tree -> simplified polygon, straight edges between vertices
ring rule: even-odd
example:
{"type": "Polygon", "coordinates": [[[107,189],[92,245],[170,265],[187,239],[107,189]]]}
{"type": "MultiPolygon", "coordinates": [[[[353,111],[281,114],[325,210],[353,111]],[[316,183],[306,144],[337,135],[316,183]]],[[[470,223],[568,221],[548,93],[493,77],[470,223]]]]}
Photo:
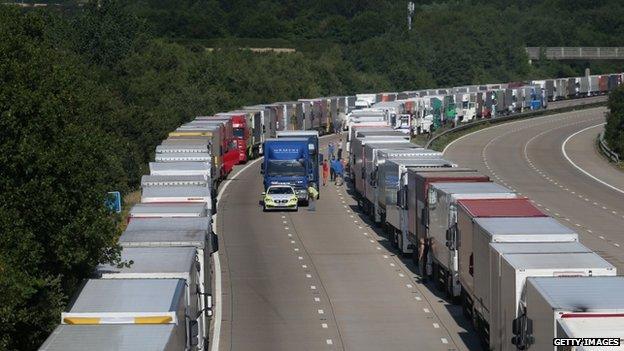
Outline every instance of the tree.
{"type": "Polygon", "coordinates": [[[607,117],[607,123],[605,127],[605,138],[610,148],[621,157],[624,157],[624,86],[620,86],[615,90],[610,93],[608,104],[609,111],[607,117]]]}
{"type": "Polygon", "coordinates": [[[45,39],[46,22],[44,17],[36,13],[20,16],[18,12],[3,6],[0,10],[0,31],[4,34],[0,39],[0,132],[0,190],[0,232],[2,236],[0,243],[0,309],[0,349],[35,349],[56,324],[68,298],[97,264],[104,262],[114,262],[118,259],[117,236],[117,219],[102,206],[108,190],[125,190],[125,174],[115,149],[117,140],[104,133],[84,113],[89,102],[85,92],[98,87],[84,79],[84,67],[72,54],[54,49],[45,39]]]}

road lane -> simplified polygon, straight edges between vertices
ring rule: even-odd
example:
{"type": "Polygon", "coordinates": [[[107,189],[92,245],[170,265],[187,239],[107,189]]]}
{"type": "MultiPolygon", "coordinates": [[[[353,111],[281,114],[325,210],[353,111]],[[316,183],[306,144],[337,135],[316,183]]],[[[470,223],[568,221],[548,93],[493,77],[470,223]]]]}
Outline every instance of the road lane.
{"type": "MultiPolygon", "coordinates": [[[[604,122],[604,108],[592,109],[548,116],[499,125],[471,134],[452,144],[444,151],[447,157],[467,167],[473,167],[491,176],[494,180],[519,192],[533,199],[540,208],[579,233],[583,242],[613,264],[620,270],[624,270],[624,237],[621,229],[624,225],[624,195],[604,186],[584,174],[567,161],[561,150],[561,146],[568,137],[581,130],[604,122]]],[[[599,168],[607,165],[588,160],[599,156],[594,153],[586,141],[579,154],[576,144],[572,150],[573,158],[585,165],[594,165],[590,172],[604,172],[599,168]]]]}
{"type": "Polygon", "coordinates": [[[572,163],[575,167],[602,184],[617,192],[624,194],[624,173],[613,164],[608,161],[600,153],[596,146],[598,134],[604,129],[604,123],[599,123],[576,132],[568,137],[562,145],[562,150],[568,161],[572,163]]]}
{"type": "Polygon", "coordinates": [[[289,213],[263,213],[258,203],[262,185],[258,165],[253,165],[243,172],[232,182],[219,203],[218,224],[223,286],[223,315],[219,350],[343,350],[412,350],[416,349],[439,350],[478,350],[477,340],[470,332],[458,306],[450,306],[419,282],[409,261],[397,257],[388,248],[386,239],[381,237],[357,211],[356,203],[343,187],[328,185],[322,189],[316,212],[308,212],[305,208],[289,213]]]}

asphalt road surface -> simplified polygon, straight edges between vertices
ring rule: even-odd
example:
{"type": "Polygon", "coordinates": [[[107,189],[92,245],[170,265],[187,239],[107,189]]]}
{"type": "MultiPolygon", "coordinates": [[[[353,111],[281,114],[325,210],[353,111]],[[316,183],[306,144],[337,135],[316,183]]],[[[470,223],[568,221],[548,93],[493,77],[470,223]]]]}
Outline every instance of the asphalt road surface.
{"type": "Polygon", "coordinates": [[[624,174],[600,156],[596,150],[596,138],[603,125],[605,108],[601,107],[502,124],[467,135],[450,144],[445,151],[445,156],[465,167],[471,167],[491,176],[493,180],[532,199],[539,208],[579,233],[582,242],[617,267],[619,272],[624,272],[624,174]]]}
{"type": "MultiPolygon", "coordinates": [[[[408,260],[396,256],[385,239],[379,235],[357,211],[356,203],[344,187],[338,187],[332,184],[322,188],[316,212],[301,208],[296,212],[263,213],[259,203],[262,185],[258,162],[242,170],[230,183],[219,202],[217,230],[220,236],[220,254],[222,285],[222,315],[220,327],[219,350],[479,350],[477,339],[461,313],[460,307],[450,305],[435,295],[435,291],[419,283],[415,269],[408,260]]],[[[324,137],[322,145],[330,140],[324,137]]]]}

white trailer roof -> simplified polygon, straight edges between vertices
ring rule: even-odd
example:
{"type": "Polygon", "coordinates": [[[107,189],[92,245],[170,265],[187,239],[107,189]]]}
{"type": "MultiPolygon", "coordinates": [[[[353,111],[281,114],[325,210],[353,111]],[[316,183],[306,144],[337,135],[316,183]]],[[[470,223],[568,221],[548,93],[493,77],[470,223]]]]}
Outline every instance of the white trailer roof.
{"type": "Polygon", "coordinates": [[[172,176],[150,175],[143,175],[141,179],[141,187],[158,186],[187,186],[191,185],[202,186],[206,186],[208,182],[205,175],[178,175],[172,176]]]}
{"type": "Polygon", "coordinates": [[[118,243],[123,247],[154,247],[191,246],[204,249],[207,243],[207,236],[208,232],[205,230],[155,230],[151,231],[125,231],[121,236],[118,243]]]}
{"type": "Polygon", "coordinates": [[[451,167],[455,165],[447,160],[439,158],[434,158],[423,156],[419,158],[415,155],[413,158],[409,158],[405,159],[402,158],[398,159],[390,159],[385,162],[394,164],[398,166],[413,167],[440,167],[438,166],[447,167],[451,167]]]}
{"type": "Polygon", "coordinates": [[[70,313],[83,313],[142,312],[171,312],[176,311],[181,297],[184,296],[185,282],[180,279],[90,279],[85,285],[71,307],[70,313]]]}
{"type": "Polygon", "coordinates": [[[134,262],[128,267],[119,267],[116,265],[99,265],[97,268],[97,274],[103,278],[149,278],[149,274],[159,274],[154,276],[160,278],[178,278],[190,275],[191,267],[195,261],[196,255],[196,249],[192,247],[128,247],[122,249],[121,256],[121,260],[127,262],[134,262]]]}
{"type": "Polygon", "coordinates": [[[384,141],[376,142],[369,142],[364,146],[368,149],[376,149],[374,150],[391,148],[396,149],[403,149],[407,150],[416,149],[424,149],[418,145],[410,143],[407,139],[401,139],[400,138],[401,142],[388,142],[384,141]]]}
{"type": "Polygon", "coordinates": [[[114,325],[59,325],[52,333],[40,348],[39,351],[108,351],[112,350],[121,351],[136,351],[141,350],[164,351],[169,350],[168,345],[171,341],[175,326],[171,324],[145,325],[124,325],[120,324],[114,325]]]}
{"type": "Polygon", "coordinates": [[[624,350],[624,343],[622,343],[624,332],[624,318],[620,316],[614,316],[612,317],[602,317],[568,318],[558,319],[557,322],[560,328],[565,331],[567,336],[577,338],[617,338],[621,340],[620,345],[621,346],[597,347],[577,348],[577,350],[595,350],[600,349],[616,351],[619,350],[624,350]]]}
{"type": "Polygon", "coordinates": [[[141,202],[182,202],[189,201],[200,202],[210,198],[211,194],[211,189],[206,186],[162,186],[154,187],[150,186],[142,189],[141,202]],[[170,201],[166,200],[170,198],[170,201]]]}
{"type": "Polygon", "coordinates": [[[204,141],[199,143],[183,142],[179,142],[174,144],[160,145],[156,146],[156,153],[178,153],[182,152],[189,153],[205,153],[209,152],[208,143],[204,141]]]}
{"type": "Polygon", "coordinates": [[[199,217],[206,216],[206,207],[204,203],[198,202],[200,203],[139,203],[134,205],[130,212],[130,217],[199,217]]]}
{"type": "Polygon", "coordinates": [[[303,135],[310,136],[317,136],[318,138],[319,134],[318,131],[294,131],[288,130],[290,131],[277,131],[276,134],[277,137],[290,137],[303,135]]]}
{"type": "Polygon", "coordinates": [[[453,182],[445,183],[441,182],[439,183],[433,182],[431,186],[445,193],[450,194],[461,194],[484,193],[511,193],[511,190],[503,186],[496,183],[490,182],[453,182]]]}
{"type": "Polygon", "coordinates": [[[560,253],[544,254],[536,253],[507,255],[503,257],[512,267],[523,270],[536,269],[581,269],[594,268],[615,269],[611,264],[595,253],[591,252],[587,253],[560,253]]]}
{"type": "Polygon", "coordinates": [[[136,218],[131,221],[126,228],[126,232],[137,231],[151,231],[158,230],[156,231],[195,230],[207,230],[210,226],[210,218],[206,217],[198,217],[194,218],[136,218]]]}
{"type": "Polygon", "coordinates": [[[194,162],[150,162],[149,165],[151,175],[210,175],[211,164],[208,162],[203,162],[198,161],[194,162]]]}
{"type": "Polygon", "coordinates": [[[525,242],[521,243],[513,242],[503,242],[491,243],[490,246],[499,253],[503,255],[507,254],[526,253],[543,253],[566,252],[572,253],[575,252],[581,253],[586,252],[593,252],[589,248],[576,241],[572,241],[568,242],[525,242]]]}
{"type": "MultiPolygon", "coordinates": [[[[581,312],[590,310],[597,311],[603,310],[624,311],[624,277],[620,276],[595,276],[593,277],[538,277],[528,278],[527,283],[532,285],[549,304],[549,305],[555,309],[573,312],[581,312]]],[[[588,254],[578,254],[589,256],[588,254]]]]}
{"type": "Polygon", "coordinates": [[[494,218],[478,217],[473,221],[491,235],[544,235],[557,234],[578,236],[574,231],[563,225],[556,220],[550,217],[524,217],[502,218],[494,218]]]}
{"type": "Polygon", "coordinates": [[[384,149],[379,150],[379,155],[386,158],[399,157],[405,157],[414,155],[415,156],[427,155],[438,156],[442,157],[442,153],[440,152],[420,147],[418,145],[412,144],[416,147],[410,148],[397,148],[391,147],[384,149]]]}
{"type": "Polygon", "coordinates": [[[176,137],[174,138],[170,138],[163,140],[159,146],[161,146],[165,149],[170,147],[174,149],[178,147],[187,147],[192,148],[199,147],[197,148],[207,147],[210,142],[206,138],[188,137],[184,138],[180,137],[176,137]]]}
{"type": "Polygon", "coordinates": [[[157,153],[155,156],[155,162],[165,162],[188,161],[196,161],[211,162],[211,155],[206,152],[171,152],[167,153],[157,153]]]}

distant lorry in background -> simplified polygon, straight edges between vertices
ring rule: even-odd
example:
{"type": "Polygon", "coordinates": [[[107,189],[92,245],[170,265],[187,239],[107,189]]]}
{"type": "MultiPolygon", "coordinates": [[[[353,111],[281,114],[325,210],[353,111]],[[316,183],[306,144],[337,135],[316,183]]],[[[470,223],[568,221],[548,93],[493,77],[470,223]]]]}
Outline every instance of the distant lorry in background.
{"type": "MultiPolygon", "coordinates": [[[[313,174],[315,166],[312,165],[312,159],[309,148],[309,139],[305,138],[282,138],[278,139],[270,139],[264,142],[263,147],[265,151],[264,158],[261,168],[264,178],[263,182],[265,191],[270,185],[285,184],[289,185],[294,188],[298,198],[304,204],[308,202],[308,187],[314,180],[313,174]]],[[[316,184],[317,189],[320,185],[316,184]]]]}
{"type": "Polygon", "coordinates": [[[376,103],[377,95],[378,94],[356,94],[356,99],[354,105],[354,110],[360,110],[358,109],[368,108],[372,106],[372,104],[376,103]]]}

